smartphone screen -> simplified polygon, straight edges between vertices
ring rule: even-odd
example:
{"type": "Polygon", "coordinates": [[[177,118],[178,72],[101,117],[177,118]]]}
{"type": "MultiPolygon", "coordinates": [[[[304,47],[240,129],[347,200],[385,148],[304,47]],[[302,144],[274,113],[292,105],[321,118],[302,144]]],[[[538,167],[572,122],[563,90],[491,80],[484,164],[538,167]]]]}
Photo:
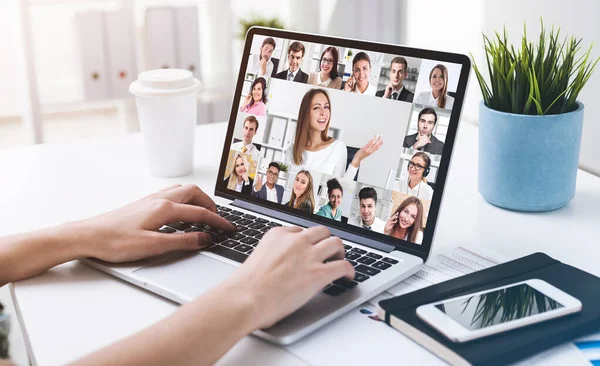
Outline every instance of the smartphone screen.
{"type": "Polygon", "coordinates": [[[450,300],[434,306],[454,320],[470,330],[475,330],[524,318],[564,307],[563,305],[532,287],[526,284],[521,284],[477,295],[466,298],[450,300]]]}

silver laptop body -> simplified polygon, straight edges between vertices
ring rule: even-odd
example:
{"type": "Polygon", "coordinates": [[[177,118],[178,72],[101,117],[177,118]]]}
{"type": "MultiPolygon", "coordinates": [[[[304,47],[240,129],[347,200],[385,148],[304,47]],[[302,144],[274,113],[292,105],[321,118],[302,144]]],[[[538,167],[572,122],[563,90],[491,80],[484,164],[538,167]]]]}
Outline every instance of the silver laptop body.
{"type": "MultiPolygon", "coordinates": [[[[364,253],[354,265],[368,267],[368,279],[355,282],[354,286],[334,295],[323,290],[304,306],[270,328],[256,331],[255,335],[277,344],[290,344],[401,281],[416,272],[427,258],[431,249],[437,217],[441,203],[443,190],[469,73],[471,64],[466,56],[390,45],[261,28],[252,28],[248,33],[221,163],[219,174],[216,180],[215,201],[225,215],[235,211],[238,216],[248,215],[269,222],[266,227],[279,225],[307,227],[318,225],[328,225],[333,235],[339,236],[347,246],[347,256],[364,253]],[[377,52],[382,54],[380,62],[384,66],[398,54],[410,60],[421,60],[420,65],[430,60],[451,65],[458,64],[460,79],[454,86],[454,108],[448,111],[448,124],[445,139],[444,153],[440,155],[436,168],[435,190],[432,199],[428,201],[429,209],[421,244],[410,243],[405,240],[391,238],[340,222],[309,214],[281,205],[227,190],[222,180],[225,174],[236,123],[240,123],[238,116],[240,97],[248,76],[249,56],[269,37],[288,45],[295,40],[314,47],[332,45],[349,54],[348,49],[366,50],[374,60],[377,52]],[[369,258],[376,259],[372,264],[369,258]]],[[[234,247],[229,246],[224,249],[217,243],[218,249],[184,253],[173,253],[136,262],[121,264],[113,264],[90,258],[82,260],[84,263],[180,304],[191,301],[223,281],[234,272],[241,263],[221,254],[236,251],[234,247]]],[[[289,87],[296,87],[293,81],[275,80],[276,71],[281,69],[286,62],[284,49],[269,84],[273,87],[283,82],[290,83],[289,87]]],[[[390,182],[385,182],[386,187],[379,187],[380,192],[386,189],[392,192],[390,182]]],[[[411,111],[422,108],[413,104],[411,111]]],[[[379,98],[364,95],[360,98],[379,98]]],[[[386,103],[403,103],[390,100],[386,103]]],[[[386,180],[391,175],[385,171],[386,180]]],[[[191,226],[187,223],[181,230],[191,226]]],[[[360,171],[357,180],[360,185],[360,171]]]]}

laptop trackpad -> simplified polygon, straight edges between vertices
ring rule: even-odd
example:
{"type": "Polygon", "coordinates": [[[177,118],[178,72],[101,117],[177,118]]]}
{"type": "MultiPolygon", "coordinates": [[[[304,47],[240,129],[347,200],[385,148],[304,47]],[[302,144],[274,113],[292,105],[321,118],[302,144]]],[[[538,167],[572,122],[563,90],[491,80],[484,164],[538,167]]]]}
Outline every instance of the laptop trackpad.
{"type": "Polygon", "coordinates": [[[231,275],[238,268],[233,266],[201,254],[197,252],[166,258],[165,259],[134,271],[135,275],[142,277],[146,280],[148,289],[159,294],[178,302],[190,301],[214,287],[231,275]]]}

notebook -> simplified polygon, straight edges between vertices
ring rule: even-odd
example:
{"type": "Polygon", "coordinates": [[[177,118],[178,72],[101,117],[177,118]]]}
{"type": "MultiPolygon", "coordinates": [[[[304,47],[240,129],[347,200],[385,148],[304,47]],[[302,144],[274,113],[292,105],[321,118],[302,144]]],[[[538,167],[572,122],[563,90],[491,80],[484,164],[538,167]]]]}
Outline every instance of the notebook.
{"type": "Polygon", "coordinates": [[[600,287],[600,278],[560,262],[542,253],[536,253],[503,264],[437,284],[420,290],[380,302],[380,317],[387,323],[452,365],[502,365],[514,362],[560,344],[581,336],[596,332],[600,329],[600,292],[593,290],[600,287]],[[416,316],[416,308],[421,305],[534,278],[541,279],[579,299],[583,303],[582,311],[576,314],[543,322],[465,343],[453,343],[416,316]]]}

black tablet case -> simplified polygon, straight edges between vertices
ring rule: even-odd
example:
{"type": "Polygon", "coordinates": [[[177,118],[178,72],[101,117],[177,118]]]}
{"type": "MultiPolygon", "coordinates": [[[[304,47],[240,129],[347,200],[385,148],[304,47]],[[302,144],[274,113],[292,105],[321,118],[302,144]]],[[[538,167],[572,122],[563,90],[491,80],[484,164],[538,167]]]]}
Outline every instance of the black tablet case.
{"type": "Polygon", "coordinates": [[[600,330],[600,278],[558,261],[542,253],[536,253],[518,259],[390,299],[380,301],[379,305],[385,313],[384,321],[390,325],[391,316],[397,318],[393,322],[400,331],[451,364],[458,365],[502,365],[514,362],[568,341],[600,330]],[[574,314],[463,343],[454,343],[446,338],[416,316],[416,308],[421,305],[530,279],[544,280],[578,299],[582,302],[582,311],[574,314]]]}

